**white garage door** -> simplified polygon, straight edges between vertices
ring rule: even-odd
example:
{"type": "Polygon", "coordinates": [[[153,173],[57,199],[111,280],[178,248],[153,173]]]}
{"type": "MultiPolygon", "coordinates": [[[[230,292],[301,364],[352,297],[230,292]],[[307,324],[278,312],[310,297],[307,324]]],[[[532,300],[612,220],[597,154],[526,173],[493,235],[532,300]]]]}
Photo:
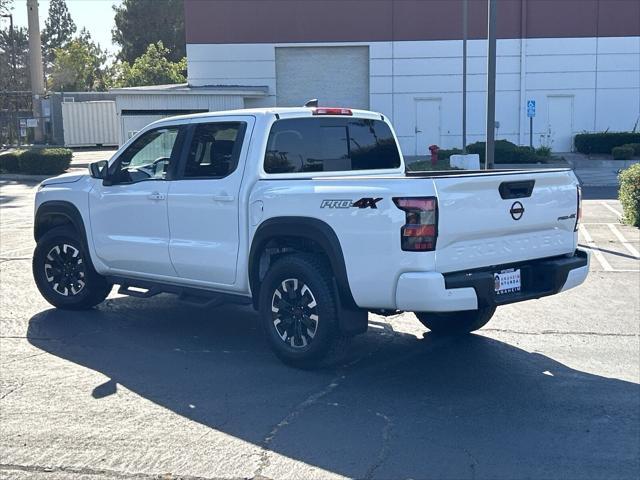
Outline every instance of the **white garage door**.
{"type": "Polygon", "coordinates": [[[276,90],[278,106],[301,106],[310,99],[318,97],[321,106],[336,106],[369,109],[369,53],[367,45],[356,47],[276,47],[276,90]]]}

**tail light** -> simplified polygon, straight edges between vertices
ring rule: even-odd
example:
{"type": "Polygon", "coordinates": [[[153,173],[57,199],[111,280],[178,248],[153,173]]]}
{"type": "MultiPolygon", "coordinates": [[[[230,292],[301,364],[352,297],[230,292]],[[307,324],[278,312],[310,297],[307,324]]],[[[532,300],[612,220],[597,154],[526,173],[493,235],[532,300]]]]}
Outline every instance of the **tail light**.
{"type": "Polygon", "coordinates": [[[397,207],[405,212],[406,218],[406,223],[401,229],[401,246],[403,251],[431,251],[435,250],[437,237],[437,220],[438,210],[436,197],[412,197],[408,198],[392,198],[397,207]]]}
{"type": "Polygon", "coordinates": [[[577,204],[576,221],[574,229],[574,231],[578,231],[579,224],[582,216],[582,193],[581,186],[577,184],[577,204]]]}
{"type": "Polygon", "coordinates": [[[312,110],[312,115],[341,115],[352,116],[352,110],[347,108],[338,108],[330,107],[332,108],[323,107],[319,107],[312,110]]]}

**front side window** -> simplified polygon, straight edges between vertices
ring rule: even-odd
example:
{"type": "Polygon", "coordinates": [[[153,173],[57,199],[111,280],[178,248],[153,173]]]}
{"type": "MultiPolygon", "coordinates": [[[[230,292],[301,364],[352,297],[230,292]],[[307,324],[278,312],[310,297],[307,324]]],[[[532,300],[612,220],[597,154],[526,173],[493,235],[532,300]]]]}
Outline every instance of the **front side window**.
{"type": "Polygon", "coordinates": [[[397,145],[389,127],[385,122],[378,120],[351,118],[324,118],[312,117],[308,118],[285,119],[277,121],[273,124],[269,137],[264,162],[264,169],[268,173],[326,172],[398,168],[401,164],[397,145]]]}
{"type": "Polygon", "coordinates": [[[135,140],[125,151],[114,165],[115,171],[111,172],[118,183],[133,183],[144,180],[162,180],[166,179],[179,131],[179,126],[174,126],[155,129],[145,133],[135,140]]]}
{"type": "Polygon", "coordinates": [[[229,175],[236,169],[243,140],[244,122],[221,122],[219,123],[205,123],[196,125],[184,169],[183,178],[220,178],[229,175]]]}

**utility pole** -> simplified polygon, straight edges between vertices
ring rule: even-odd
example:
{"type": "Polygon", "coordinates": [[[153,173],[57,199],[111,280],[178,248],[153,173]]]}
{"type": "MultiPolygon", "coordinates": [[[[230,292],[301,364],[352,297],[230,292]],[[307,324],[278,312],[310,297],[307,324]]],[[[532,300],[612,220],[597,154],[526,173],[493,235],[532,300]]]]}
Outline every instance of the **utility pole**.
{"type": "Polygon", "coordinates": [[[463,89],[462,110],[462,146],[463,154],[467,153],[466,147],[467,145],[467,140],[466,136],[467,132],[467,50],[468,28],[468,0],[463,0],[463,78],[462,91],[463,89]]]}
{"type": "Polygon", "coordinates": [[[492,169],[494,165],[495,137],[495,97],[496,75],[496,6],[497,0],[488,0],[488,48],[487,71],[487,95],[486,132],[485,169],[492,169]]]}
{"type": "Polygon", "coordinates": [[[36,120],[37,124],[34,130],[34,143],[42,143],[44,139],[43,129],[44,125],[44,119],[42,115],[41,100],[45,92],[42,59],[42,53],[37,0],[27,0],[29,44],[29,59],[32,97],[32,106],[33,116],[36,120]]]}

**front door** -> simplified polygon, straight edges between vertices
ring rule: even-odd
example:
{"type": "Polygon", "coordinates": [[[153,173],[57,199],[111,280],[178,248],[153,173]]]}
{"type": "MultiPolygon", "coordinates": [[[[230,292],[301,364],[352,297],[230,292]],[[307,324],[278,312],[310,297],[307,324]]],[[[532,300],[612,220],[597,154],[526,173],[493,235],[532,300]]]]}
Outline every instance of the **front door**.
{"type": "Polygon", "coordinates": [[[569,152],[572,150],[573,132],[573,96],[547,96],[548,108],[548,132],[550,136],[550,144],[554,152],[569,152]]]}
{"type": "Polygon", "coordinates": [[[416,125],[415,129],[416,137],[416,155],[430,155],[428,147],[433,144],[440,145],[440,119],[441,99],[416,99],[416,125]]]}
{"type": "Polygon", "coordinates": [[[244,116],[217,117],[215,122],[204,121],[192,124],[186,141],[190,143],[186,155],[178,169],[177,178],[169,184],[168,211],[171,235],[170,246],[170,256],[179,276],[194,283],[221,285],[231,285],[235,283],[239,240],[239,222],[240,188],[248,145],[254,121],[254,117],[244,116]]]}
{"type": "Polygon", "coordinates": [[[169,240],[169,230],[167,214],[167,200],[170,175],[179,155],[181,130],[177,125],[153,129],[144,133],[131,144],[109,167],[109,175],[106,182],[98,181],[91,192],[89,201],[91,230],[96,254],[102,262],[116,273],[142,275],[175,276],[176,272],[171,264],[168,248],[169,240]]]}

